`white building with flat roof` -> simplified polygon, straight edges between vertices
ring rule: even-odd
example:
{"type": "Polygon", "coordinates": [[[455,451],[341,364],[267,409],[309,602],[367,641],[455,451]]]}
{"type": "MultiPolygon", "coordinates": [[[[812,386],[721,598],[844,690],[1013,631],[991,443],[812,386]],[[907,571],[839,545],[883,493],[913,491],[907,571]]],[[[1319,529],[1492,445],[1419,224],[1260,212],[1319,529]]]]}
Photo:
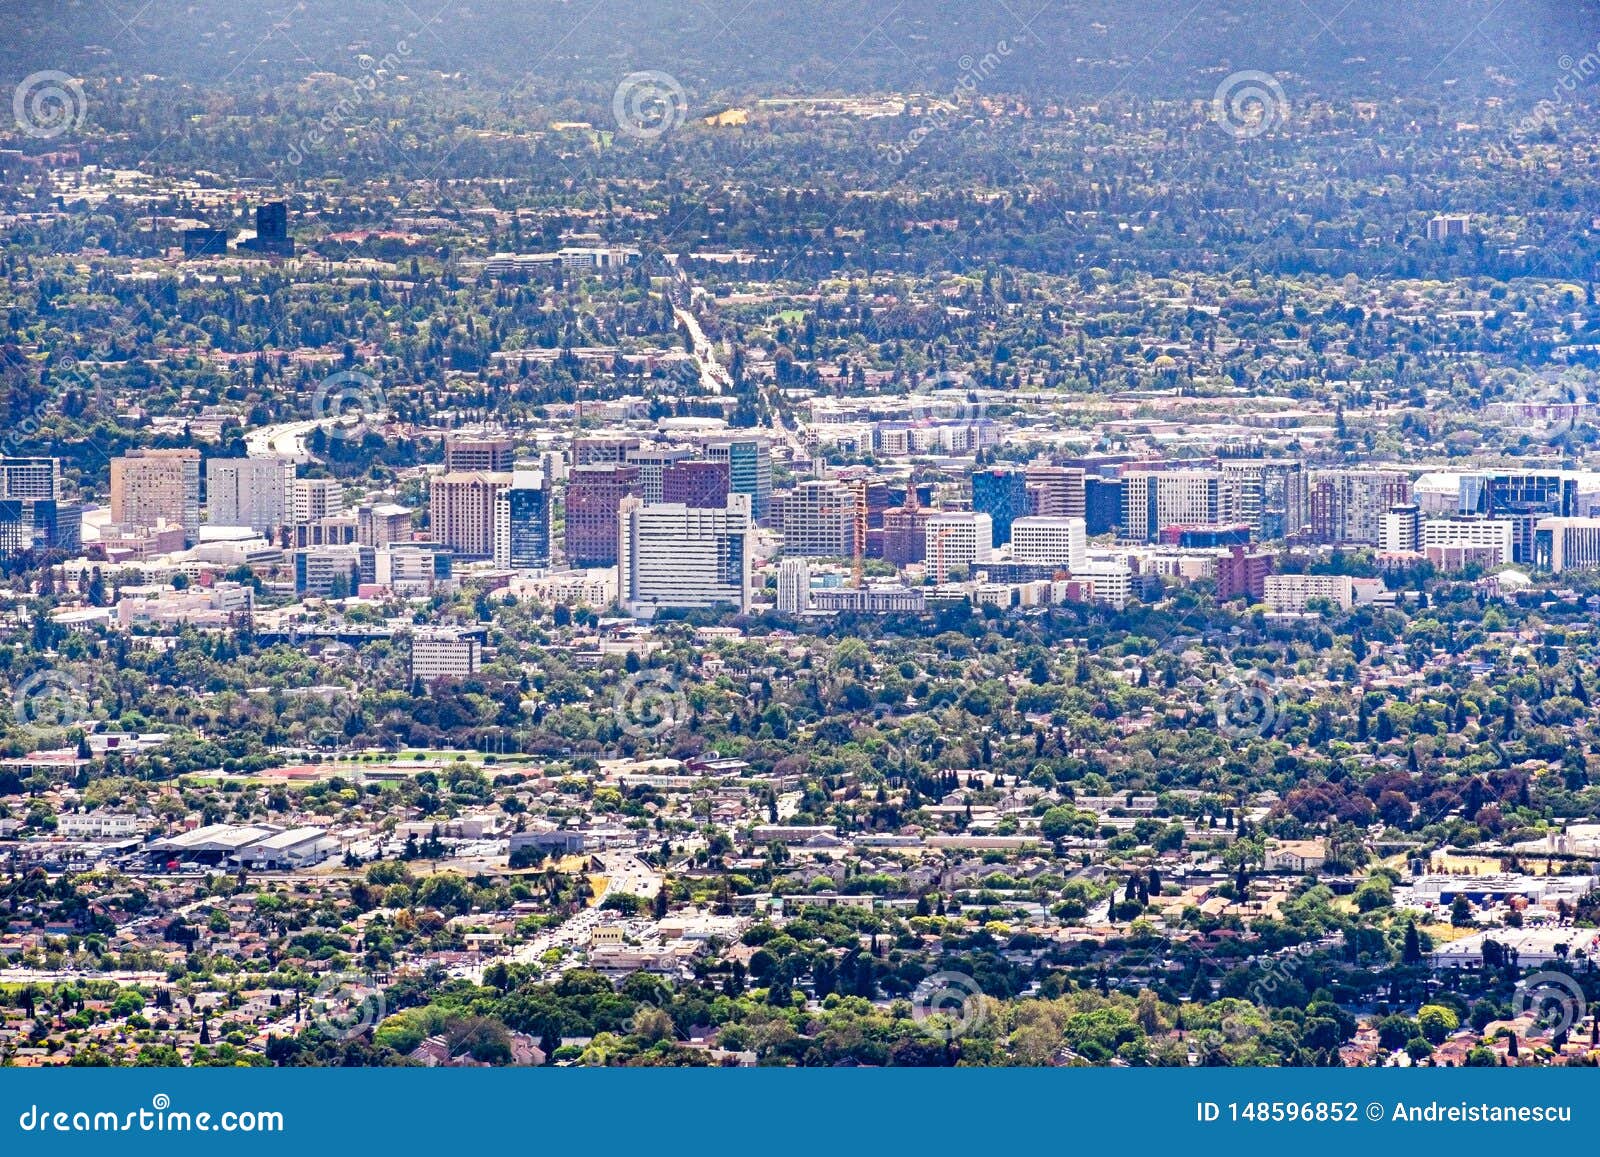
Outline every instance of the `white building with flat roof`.
{"type": "Polygon", "coordinates": [[[266,535],[274,535],[280,527],[290,524],[290,497],[294,466],[288,459],[273,457],[235,459],[213,458],[206,461],[206,506],[209,522],[215,526],[249,527],[266,535]]]}
{"type": "Polygon", "coordinates": [[[1421,524],[1421,546],[1424,551],[1431,547],[1448,548],[1493,549],[1497,552],[1497,563],[1504,564],[1513,561],[1515,529],[1510,519],[1468,517],[1427,518],[1421,524]]]}
{"type": "Polygon", "coordinates": [[[1078,517],[1026,516],[1013,520],[1011,545],[1013,561],[1020,564],[1055,566],[1073,572],[1083,569],[1087,562],[1087,536],[1085,519],[1078,517]]]}
{"type": "Polygon", "coordinates": [[[474,637],[447,631],[419,631],[411,639],[411,677],[426,683],[438,678],[466,678],[477,672],[481,661],[481,643],[474,637]]]}
{"type": "Polygon", "coordinates": [[[1314,600],[1324,600],[1344,611],[1354,606],[1354,589],[1351,577],[1347,575],[1270,574],[1265,576],[1263,601],[1277,611],[1305,611],[1314,600]]]}
{"type": "Polygon", "coordinates": [[[646,503],[636,497],[624,498],[619,508],[618,585],[620,602],[635,615],[665,608],[690,608],[728,605],[748,613],[751,601],[750,577],[754,529],[749,495],[729,494],[725,508],[698,508],[679,503],[646,503]]]}
{"type": "Polygon", "coordinates": [[[990,561],[993,548],[992,518],[987,513],[964,511],[930,513],[925,524],[925,559],[929,574],[939,583],[947,582],[952,567],[964,567],[970,569],[973,565],[990,561]]]}

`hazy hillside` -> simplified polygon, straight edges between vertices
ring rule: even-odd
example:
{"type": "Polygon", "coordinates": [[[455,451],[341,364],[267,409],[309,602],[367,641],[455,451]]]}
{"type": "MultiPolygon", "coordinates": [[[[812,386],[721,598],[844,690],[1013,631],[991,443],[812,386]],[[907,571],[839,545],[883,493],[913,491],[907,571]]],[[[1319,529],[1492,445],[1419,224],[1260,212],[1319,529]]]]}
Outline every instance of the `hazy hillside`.
{"type": "Polygon", "coordinates": [[[1457,86],[1538,100],[1600,40],[1600,3],[1563,0],[1298,0],[1132,0],[973,0],[968,4],[927,0],[642,0],[314,0],[153,0],[23,0],[9,4],[0,56],[8,82],[43,68],[116,73],[145,73],[246,86],[320,70],[351,72],[361,52],[382,58],[403,42],[408,68],[461,72],[477,84],[557,89],[574,82],[606,83],[633,69],[661,69],[697,91],[942,89],[1005,42],[987,88],[1096,97],[1113,91],[1164,96],[1208,95],[1218,78],[1240,68],[1287,72],[1324,92],[1435,93],[1457,86]]]}

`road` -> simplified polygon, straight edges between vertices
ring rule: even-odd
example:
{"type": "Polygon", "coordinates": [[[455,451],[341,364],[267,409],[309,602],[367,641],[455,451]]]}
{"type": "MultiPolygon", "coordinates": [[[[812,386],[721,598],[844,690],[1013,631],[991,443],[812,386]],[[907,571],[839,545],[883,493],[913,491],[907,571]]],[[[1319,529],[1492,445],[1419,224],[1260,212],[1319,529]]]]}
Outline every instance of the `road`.
{"type": "MultiPolygon", "coordinates": [[[[704,290],[694,285],[685,271],[674,265],[675,284],[669,292],[675,317],[689,334],[692,355],[699,369],[702,386],[717,395],[733,389],[732,377],[718,359],[715,346],[708,338],[700,321],[693,311],[695,303],[706,295],[704,290]]],[[[782,399],[775,384],[769,388],[768,405],[772,418],[771,431],[775,439],[787,443],[795,460],[807,460],[810,454],[803,425],[796,418],[794,430],[785,425],[781,407],[782,399]]]]}
{"type": "MultiPolygon", "coordinates": [[[[606,883],[591,906],[583,909],[558,926],[542,931],[531,940],[514,950],[503,962],[529,965],[542,972],[544,967],[541,957],[552,948],[563,950],[563,960],[553,967],[557,973],[577,965],[574,950],[584,947],[593,931],[608,915],[600,906],[610,893],[637,895],[645,899],[653,898],[663,885],[663,877],[632,853],[607,852],[599,854],[606,883]]],[[[455,973],[481,984],[485,964],[460,970],[455,973]]]]}
{"type": "Polygon", "coordinates": [[[301,465],[316,460],[307,447],[305,438],[317,427],[352,426],[368,420],[375,423],[383,421],[385,416],[381,411],[367,418],[355,413],[346,415],[332,414],[320,419],[304,420],[262,427],[244,434],[247,456],[255,458],[277,456],[301,465]]]}
{"type": "Polygon", "coordinates": [[[733,388],[731,378],[725,367],[717,360],[715,348],[705,333],[698,319],[690,309],[675,304],[673,308],[676,319],[688,331],[691,341],[691,353],[699,368],[701,384],[711,392],[719,395],[733,388]]]}
{"type": "Polygon", "coordinates": [[[305,445],[306,436],[321,423],[314,421],[297,421],[264,427],[248,432],[245,436],[246,448],[248,457],[265,457],[276,456],[288,459],[297,464],[309,463],[314,459],[305,445]]]}

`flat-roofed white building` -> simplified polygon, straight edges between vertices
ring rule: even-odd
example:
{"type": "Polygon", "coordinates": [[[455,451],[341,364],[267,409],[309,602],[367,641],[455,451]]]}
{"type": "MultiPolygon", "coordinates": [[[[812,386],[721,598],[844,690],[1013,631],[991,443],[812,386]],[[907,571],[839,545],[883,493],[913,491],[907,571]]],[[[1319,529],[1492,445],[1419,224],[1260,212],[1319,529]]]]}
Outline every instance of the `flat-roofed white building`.
{"type": "Polygon", "coordinates": [[[930,573],[938,583],[946,582],[952,567],[968,567],[990,561],[993,546],[992,517],[982,512],[956,511],[930,513],[925,524],[925,560],[930,573]]]}
{"type": "Polygon", "coordinates": [[[1513,561],[1515,530],[1513,523],[1508,519],[1465,517],[1426,518],[1421,525],[1421,546],[1424,551],[1431,547],[1448,548],[1493,549],[1498,552],[1497,563],[1504,564],[1513,561]]]}
{"type": "Polygon", "coordinates": [[[1020,564],[1057,566],[1073,572],[1083,569],[1087,562],[1087,537],[1085,519],[1078,517],[1026,516],[1013,520],[1011,545],[1013,561],[1020,564]]]}
{"type": "Polygon", "coordinates": [[[1347,575],[1272,574],[1265,576],[1263,601],[1277,611],[1305,611],[1313,600],[1324,600],[1343,610],[1349,610],[1354,604],[1354,589],[1351,577],[1347,575]]]}
{"type": "Polygon", "coordinates": [[[234,459],[213,458],[206,461],[206,507],[211,525],[248,527],[268,535],[275,534],[278,528],[290,524],[290,497],[294,466],[288,459],[274,457],[234,459]]]}
{"type": "Polygon", "coordinates": [[[1534,533],[1534,566],[1557,573],[1567,570],[1587,570],[1600,568],[1600,518],[1543,518],[1536,523],[1534,533]]]}
{"type": "Polygon", "coordinates": [[[148,821],[129,814],[96,811],[92,812],[69,812],[57,816],[57,834],[66,838],[91,839],[126,839],[135,837],[142,833],[148,825],[148,821]]]}
{"type": "Polygon", "coordinates": [[[635,615],[663,608],[690,608],[729,605],[747,613],[751,603],[750,569],[753,532],[750,496],[730,493],[723,509],[691,507],[681,503],[648,504],[637,498],[625,498],[619,506],[618,589],[621,602],[635,615]]]}
{"type": "Polygon", "coordinates": [[[413,679],[420,679],[425,683],[438,678],[467,678],[478,670],[481,657],[481,645],[475,637],[437,630],[433,631],[420,631],[411,638],[411,671],[413,679]]]}

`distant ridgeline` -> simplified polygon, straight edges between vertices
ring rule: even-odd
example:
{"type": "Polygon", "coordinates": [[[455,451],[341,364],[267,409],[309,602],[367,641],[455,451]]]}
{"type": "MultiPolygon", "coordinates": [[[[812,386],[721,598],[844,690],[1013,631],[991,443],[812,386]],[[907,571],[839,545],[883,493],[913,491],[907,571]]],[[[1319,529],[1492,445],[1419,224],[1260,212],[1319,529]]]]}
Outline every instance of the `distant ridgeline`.
{"type": "Polygon", "coordinates": [[[6,76],[19,77],[43,68],[110,75],[147,73],[245,88],[323,71],[359,76],[359,55],[402,60],[404,71],[463,71],[470,81],[546,98],[551,86],[612,85],[629,70],[664,70],[702,99],[720,93],[916,91],[948,93],[1003,44],[999,67],[981,74],[981,91],[1054,94],[1083,99],[1111,96],[1207,99],[1222,77],[1243,69],[1283,73],[1321,95],[1441,94],[1453,90],[1539,101],[1600,42],[1600,7],[1590,0],[1353,0],[1309,0],[1305,4],[1252,0],[1021,0],[1008,4],[918,0],[760,0],[747,5],[669,0],[606,0],[582,2],[463,0],[425,29],[406,7],[383,0],[152,0],[11,0],[0,54],[6,76]],[[105,9],[116,9],[137,35],[118,34],[105,9]]]}

